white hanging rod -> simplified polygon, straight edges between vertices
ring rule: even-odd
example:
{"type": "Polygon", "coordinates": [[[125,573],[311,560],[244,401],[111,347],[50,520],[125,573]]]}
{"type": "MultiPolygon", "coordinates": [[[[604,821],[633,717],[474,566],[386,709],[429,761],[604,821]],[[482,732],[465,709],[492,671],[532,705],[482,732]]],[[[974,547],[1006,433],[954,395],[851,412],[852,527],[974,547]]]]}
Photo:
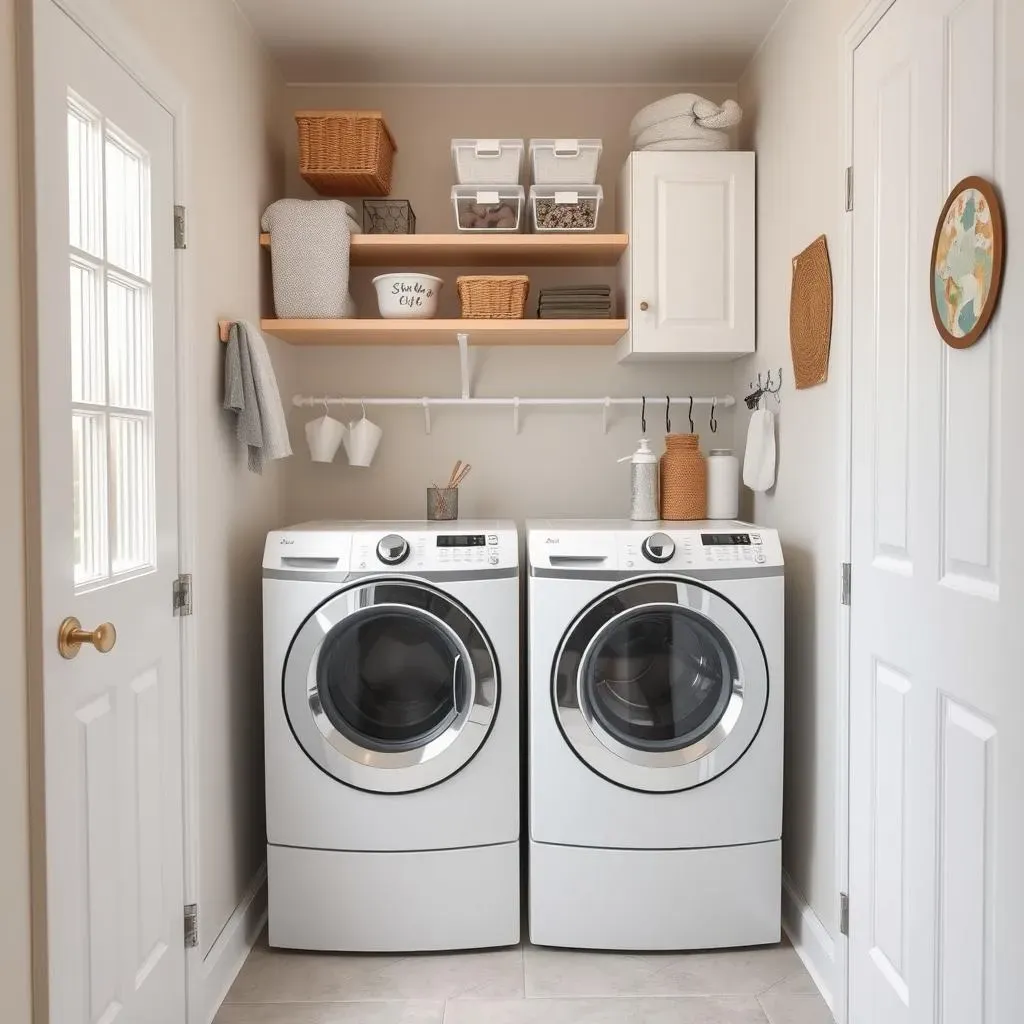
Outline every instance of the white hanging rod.
{"type": "MultiPolygon", "coordinates": [[[[607,433],[609,413],[613,407],[647,407],[647,414],[653,423],[659,422],[664,409],[665,396],[645,397],[559,398],[484,397],[359,397],[315,396],[295,395],[292,404],[297,407],[361,406],[421,408],[423,412],[426,433],[431,433],[430,407],[511,407],[513,411],[513,431],[518,434],[520,425],[520,409],[524,407],[582,407],[602,409],[602,430],[607,433]]],[[[669,415],[675,414],[678,423],[688,416],[691,406],[710,406],[713,410],[729,408],[736,404],[733,395],[703,396],[668,397],[669,415]]]]}

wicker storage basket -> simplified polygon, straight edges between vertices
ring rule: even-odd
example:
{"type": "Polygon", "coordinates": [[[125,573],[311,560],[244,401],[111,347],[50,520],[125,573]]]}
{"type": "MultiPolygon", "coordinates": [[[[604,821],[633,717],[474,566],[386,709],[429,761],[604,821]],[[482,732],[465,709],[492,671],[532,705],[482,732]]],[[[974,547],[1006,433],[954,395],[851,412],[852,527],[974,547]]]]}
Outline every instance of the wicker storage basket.
{"type": "Polygon", "coordinates": [[[457,289],[461,307],[461,316],[466,319],[524,319],[529,286],[529,277],[517,275],[476,275],[457,277],[457,289]]]}
{"type": "Polygon", "coordinates": [[[666,450],[660,462],[661,512],[662,520],[701,520],[706,518],[707,505],[706,488],[706,462],[699,448],[699,436],[695,434],[667,434],[666,439],[666,450]]]}
{"type": "Polygon", "coordinates": [[[300,111],[295,114],[298,130],[300,175],[322,196],[387,196],[390,192],[395,144],[380,111],[300,111]]]}

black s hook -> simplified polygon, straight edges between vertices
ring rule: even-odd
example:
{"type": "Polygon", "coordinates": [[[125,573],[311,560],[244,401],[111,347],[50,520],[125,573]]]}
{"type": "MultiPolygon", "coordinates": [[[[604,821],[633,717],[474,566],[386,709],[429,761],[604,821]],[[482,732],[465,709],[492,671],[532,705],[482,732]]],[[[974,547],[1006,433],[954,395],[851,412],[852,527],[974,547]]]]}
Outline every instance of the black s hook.
{"type": "Polygon", "coordinates": [[[665,418],[666,434],[671,433],[670,406],[671,400],[669,396],[666,396],[666,407],[665,418]]]}
{"type": "Polygon", "coordinates": [[[710,418],[710,428],[713,434],[717,432],[718,424],[715,415],[716,406],[717,402],[717,398],[713,396],[712,400],[710,418]]]}
{"type": "Polygon", "coordinates": [[[647,431],[646,410],[646,396],[642,396],[642,409],[641,416],[642,432],[645,436],[647,431]]]}
{"type": "Polygon", "coordinates": [[[691,394],[689,397],[689,409],[688,414],[690,433],[694,433],[693,408],[693,397],[691,394]]]}

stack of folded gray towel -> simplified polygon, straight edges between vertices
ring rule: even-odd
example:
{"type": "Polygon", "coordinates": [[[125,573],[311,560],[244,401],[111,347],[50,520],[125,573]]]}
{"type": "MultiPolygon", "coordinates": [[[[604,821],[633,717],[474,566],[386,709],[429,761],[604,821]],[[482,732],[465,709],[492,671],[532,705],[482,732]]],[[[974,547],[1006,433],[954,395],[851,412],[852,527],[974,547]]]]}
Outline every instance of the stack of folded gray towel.
{"type": "Polygon", "coordinates": [[[603,319],[612,317],[611,288],[606,285],[570,285],[543,289],[540,292],[538,307],[538,319],[603,319]]]}

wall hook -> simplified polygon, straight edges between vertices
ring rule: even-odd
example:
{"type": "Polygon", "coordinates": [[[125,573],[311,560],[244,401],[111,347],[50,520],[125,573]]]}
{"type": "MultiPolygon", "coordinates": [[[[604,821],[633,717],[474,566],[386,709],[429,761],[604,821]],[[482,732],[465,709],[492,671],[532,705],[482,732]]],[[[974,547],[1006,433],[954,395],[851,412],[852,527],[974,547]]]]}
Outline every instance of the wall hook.
{"type": "Polygon", "coordinates": [[[671,400],[670,396],[666,396],[666,409],[665,416],[666,434],[672,433],[670,414],[670,408],[671,400]]]}
{"type": "Polygon", "coordinates": [[[605,435],[608,431],[609,415],[611,407],[611,397],[605,396],[602,412],[602,430],[605,435]]]}
{"type": "Polygon", "coordinates": [[[642,434],[646,435],[647,431],[646,410],[646,396],[642,396],[641,415],[642,434]]]}
{"type": "Polygon", "coordinates": [[[424,395],[422,402],[424,417],[425,433],[430,436],[431,433],[431,420],[429,399],[424,395]]]}
{"type": "Polygon", "coordinates": [[[716,433],[718,428],[718,423],[715,414],[717,402],[717,398],[712,398],[709,427],[712,433],[716,433]]]}
{"type": "Polygon", "coordinates": [[[513,400],[513,426],[514,432],[517,436],[520,431],[520,400],[518,396],[515,396],[513,400]]]}
{"type": "Polygon", "coordinates": [[[691,394],[689,397],[689,410],[688,412],[690,434],[695,432],[694,426],[693,415],[693,397],[691,394]]]}

